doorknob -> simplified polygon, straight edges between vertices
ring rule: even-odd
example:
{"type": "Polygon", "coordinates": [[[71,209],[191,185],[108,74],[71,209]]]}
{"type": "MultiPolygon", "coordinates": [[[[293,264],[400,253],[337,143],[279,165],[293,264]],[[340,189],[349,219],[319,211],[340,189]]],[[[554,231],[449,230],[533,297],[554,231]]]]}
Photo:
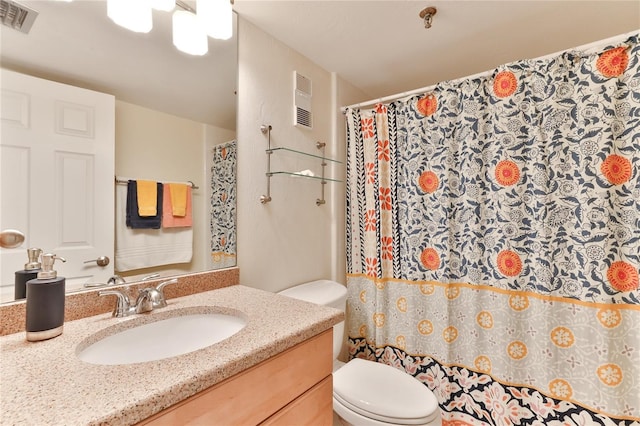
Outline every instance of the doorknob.
{"type": "Polygon", "coordinates": [[[24,242],[25,238],[24,234],[18,230],[10,229],[0,231],[0,247],[5,248],[15,248],[20,246],[24,242]]]}
{"type": "Polygon", "coordinates": [[[103,267],[108,265],[110,261],[109,257],[105,256],[101,256],[94,260],[92,260],[84,261],[85,264],[89,263],[96,262],[97,265],[103,267]]]}

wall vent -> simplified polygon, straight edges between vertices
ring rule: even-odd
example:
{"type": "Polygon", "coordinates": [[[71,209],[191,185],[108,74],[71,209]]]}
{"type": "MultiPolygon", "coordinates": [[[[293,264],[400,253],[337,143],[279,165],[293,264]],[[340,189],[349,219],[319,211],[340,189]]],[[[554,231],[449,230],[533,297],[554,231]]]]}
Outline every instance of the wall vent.
{"type": "Polygon", "coordinates": [[[308,129],[312,129],[312,120],[313,118],[311,109],[312,91],[312,81],[308,78],[295,71],[294,72],[294,125],[308,129]]]}
{"type": "Polygon", "coordinates": [[[26,34],[29,32],[38,14],[35,10],[20,4],[12,0],[0,0],[0,20],[3,25],[10,27],[26,34]]]}

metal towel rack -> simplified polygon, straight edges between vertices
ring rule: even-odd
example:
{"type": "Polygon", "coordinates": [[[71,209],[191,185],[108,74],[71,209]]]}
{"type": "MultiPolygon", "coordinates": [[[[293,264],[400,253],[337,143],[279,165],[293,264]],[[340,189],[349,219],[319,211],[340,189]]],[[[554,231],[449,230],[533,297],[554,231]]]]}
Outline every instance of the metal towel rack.
{"type": "MultiPolygon", "coordinates": [[[[115,183],[118,184],[123,184],[121,185],[128,184],[128,180],[135,180],[137,179],[128,179],[115,177],[115,183]]],[[[187,182],[163,182],[166,183],[186,183],[190,184],[192,189],[199,189],[199,188],[194,182],[190,181],[185,181],[187,182]]]]}

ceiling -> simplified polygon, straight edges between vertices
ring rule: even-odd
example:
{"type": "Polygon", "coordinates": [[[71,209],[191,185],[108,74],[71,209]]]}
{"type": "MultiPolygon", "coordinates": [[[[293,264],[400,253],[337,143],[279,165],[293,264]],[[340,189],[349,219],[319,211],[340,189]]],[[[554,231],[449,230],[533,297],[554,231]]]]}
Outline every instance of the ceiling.
{"type": "MultiPolygon", "coordinates": [[[[301,1],[235,0],[234,9],[240,16],[304,55],[328,71],[335,72],[368,95],[366,100],[403,92],[488,70],[504,63],[540,56],[640,29],[640,1],[417,1],[413,0],[375,1],[301,1]],[[418,14],[425,6],[434,6],[438,9],[431,28],[426,30],[418,14]]],[[[0,25],[0,58],[2,66],[63,82],[114,94],[118,99],[224,128],[235,128],[236,44],[209,39],[210,52],[201,58],[180,53],[171,44],[170,13],[154,11],[154,28],[149,34],[137,34],[116,26],[106,16],[106,2],[102,0],[49,1],[16,0],[41,12],[28,36],[0,25]]]]}
{"type": "Polygon", "coordinates": [[[241,16],[329,71],[337,72],[340,76],[365,92],[372,99],[416,89],[489,70],[505,63],[528,58],[534,58],[640,29],[640,1],[626,1],[454,1],[406,0],[384,1],[268,1],[236,0],[234,8],[241,16]],[[430,29],[426,29],[418,13],[427,6],[435,6],[437,10],[430,29]]]}

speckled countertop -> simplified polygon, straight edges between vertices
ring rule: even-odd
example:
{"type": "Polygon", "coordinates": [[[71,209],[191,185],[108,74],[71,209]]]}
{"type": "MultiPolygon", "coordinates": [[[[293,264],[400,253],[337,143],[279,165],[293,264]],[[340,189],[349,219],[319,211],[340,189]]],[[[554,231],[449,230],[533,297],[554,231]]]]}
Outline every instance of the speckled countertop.
{"type": "Polygon", "coordinates": [[[112,318],[110,314],[103,314],[65,323],[63,335],[47,341],[32,343],[26,341],[24,332],[0,337],[0,425],[132,425],[217,383],[267,359],[329,328],[345,318],[342,312],[331,308],[319,306],[236,284],[229,287],[169,300],[169,306],[151,313],[122,318],[112,318]],[[162,360],[129,365],[109,366],[88,364],[76,358],[76,350],[90,343],[95,333],[99,336],[142,322],[149,322],[175,315],[175,311],[186,312],[209,311],[242,315],[248,323],[240,332],[212,346],[190,353],[162,360]]]}

